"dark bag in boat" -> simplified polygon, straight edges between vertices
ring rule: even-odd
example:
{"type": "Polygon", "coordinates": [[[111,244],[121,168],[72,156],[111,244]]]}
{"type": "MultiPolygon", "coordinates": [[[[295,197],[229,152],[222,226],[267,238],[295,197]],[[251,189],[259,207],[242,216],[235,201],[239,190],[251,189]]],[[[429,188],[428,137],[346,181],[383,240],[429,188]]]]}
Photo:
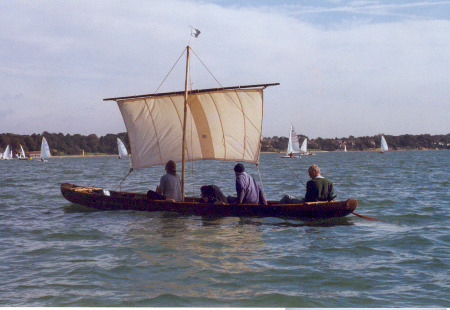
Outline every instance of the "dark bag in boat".
{"type": "Polygon", "coordinates": [[[161,195],[152,190],[149,190],[147,193],[147,199],[152,200],[164,200],[167,198],[163,195],[161,195]]]}

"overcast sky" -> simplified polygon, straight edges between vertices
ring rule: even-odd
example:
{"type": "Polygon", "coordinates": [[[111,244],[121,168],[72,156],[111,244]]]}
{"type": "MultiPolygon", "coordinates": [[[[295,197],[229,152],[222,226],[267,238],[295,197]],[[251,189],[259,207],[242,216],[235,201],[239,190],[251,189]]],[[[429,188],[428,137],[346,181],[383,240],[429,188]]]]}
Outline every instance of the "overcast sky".
{"type": "MultiPolygon", "coordinates": [[[[198,1],[152,0],[16,1],[0,1],[0,133],[30,134],[43,132],[102,135],[127,131],[115,101],[103,101],[103,98],[154,93],[188,44],[222,86],[229,86],[279,82],[280,86],[265,89],[263,136],[287,136],[290,123],[295,126],[297,133],[313,138],[320,137],[327,138],[383,134],[450,134],[450,1],[413,0],[409,1],[299,1],[198,1]],[[198,39],[190,36],[190,25],[202,31],[198,39]]],[[[194,89],[218,87],[217,83],[194,56],[191,75],[194,89]]],[[[184,89],[185,61],[182,57],[159,91],[176,91],[184,89]]]]}

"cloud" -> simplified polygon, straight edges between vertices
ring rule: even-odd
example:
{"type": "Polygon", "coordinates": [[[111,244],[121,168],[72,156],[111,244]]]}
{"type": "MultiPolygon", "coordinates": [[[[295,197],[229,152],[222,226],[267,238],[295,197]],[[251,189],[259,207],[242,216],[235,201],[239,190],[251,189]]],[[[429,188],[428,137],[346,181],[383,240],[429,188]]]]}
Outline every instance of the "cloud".
{"type": "MultiPolygon", "coordinates": [[[[383,4],[377,1],[343,2],[326,6],[307,7],[298,5],[260,6],[224,5],[219,2],[157,1],[92,1],[0,2],[0,77],[3,82],[0,86],[0,108],[14,111],[7,120],[2,119],[0,130],[18,133],[49,132],[106,134],[126,131],[117,106],[111,102],[103,102],[103,98],[155,92],[190,40],[195,53],[192,57],[192,77],[195,88],[218,86],[214,77],[224,86],[278,82],[281,86],[268,88],[265,93],[264,136],[285,135],[291,122],[299,132],[312,138],[321,137],[373,135],[382,132],[389,134],[448,133],[450,129],[445,117],[449,112],[448,100],[450,35],[449,19],[431,18],[433,8],[450,5],[448,1],[383,4]],[[358,18],[366,14],[388,16],[390,20],[358,18]],[[202,31],[198,39],[190,37],[190,25],[202,31]],[[196,60],[196,53],[214,76],[196,60]],[[335,17],[320,21],[331,11],[335,17]],[[426,11],[425,18],[419,18],[420,10],[426,11]],[[314,16],[314,22],[304,16],[314,16]]],[[[160,91],[182,90],[184,86],[184,57],[169,76],[160,91]]]]}

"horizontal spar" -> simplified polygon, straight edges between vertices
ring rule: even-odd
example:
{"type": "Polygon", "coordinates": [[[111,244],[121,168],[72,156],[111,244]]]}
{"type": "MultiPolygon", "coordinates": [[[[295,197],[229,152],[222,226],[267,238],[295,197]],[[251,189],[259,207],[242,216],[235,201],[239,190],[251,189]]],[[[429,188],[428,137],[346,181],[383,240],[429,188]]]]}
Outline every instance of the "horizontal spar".
{"type": "MultiPolygon", "coordinates": [[[[265,88],[269,86],[276,86],[281,84],[279,83],[271,83],[269,84],[261,84],[251,85],[237,86],[217,88],[205,89],[191,90],[187,93],[192,94],[208,92],[226,90],[240,89],[251,88],[265,88]]],[[[159,93],[151,94],[139,95],[122,97],[108,98],[102,99],[105,101],[113,101],[131,99],[140,98],[155,97],[162,96],[177,95],[181,95],[185,93],[185,91],[178,91],[176,92],[159,93]]]]}

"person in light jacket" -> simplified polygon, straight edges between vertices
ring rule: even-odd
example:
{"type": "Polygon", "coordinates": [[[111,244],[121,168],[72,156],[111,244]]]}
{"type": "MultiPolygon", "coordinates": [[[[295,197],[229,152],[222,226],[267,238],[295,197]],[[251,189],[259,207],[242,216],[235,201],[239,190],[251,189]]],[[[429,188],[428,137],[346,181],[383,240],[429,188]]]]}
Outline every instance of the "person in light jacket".
{"type": "Polygon", "coordinates": [[[238,163],[234,168],[236,179],[236,187],[237,197],[227,197],[228,203],[247,204],[267,204],[264,194],[258,184],[252,176],[245,172],[245,168],[243,164],[238,163]]]}
{"type": "Polygon", "coordinates": [[[166,163],[165,169],[167,173],[160,178],[160,185],[156,189],[156,193],[165,197],[165,199],[172,199],[176,201],[183,201],[181,186],[181,181],[179,177],[176,172],[176,163],[171,160],[166,163]]]}

